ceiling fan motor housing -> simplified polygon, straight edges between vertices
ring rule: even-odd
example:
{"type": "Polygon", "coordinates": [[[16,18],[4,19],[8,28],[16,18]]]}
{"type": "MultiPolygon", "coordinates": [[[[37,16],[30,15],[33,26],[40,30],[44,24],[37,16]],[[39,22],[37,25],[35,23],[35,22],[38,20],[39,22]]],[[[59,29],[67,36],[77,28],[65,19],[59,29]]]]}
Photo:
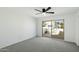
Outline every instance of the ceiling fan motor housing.
{"type": "Polygon", "coordinates": [[[45,12],[45,9],[43,7],[42,12],[45,12]]]}

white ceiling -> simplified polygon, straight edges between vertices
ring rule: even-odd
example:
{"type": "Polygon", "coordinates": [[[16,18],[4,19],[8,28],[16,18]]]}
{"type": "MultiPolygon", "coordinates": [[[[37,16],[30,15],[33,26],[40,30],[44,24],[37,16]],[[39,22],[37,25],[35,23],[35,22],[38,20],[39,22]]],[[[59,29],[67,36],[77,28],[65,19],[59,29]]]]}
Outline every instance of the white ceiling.
{"type": "MultiPolygon", "coordinates": [[[[6,10],[7,12],[7,10],[12,12],[16,12],[17,14],[26,15],[28,14],[29,16],[36,17],[42,17],[51,16],[51,14],[41,15],[43,14],[35,15],[40,12],[37,11],[33,9],[39,9],[40,10],[44,7],[15,7],[13,8],[3,8],[6,10]]],[[[52,7],[52,9],[48,11],[54,11],[56,13],[54,14],[52,15],[61,15],[66,14],[73,13],[79,10],[79,8],[77,7],[52,7]]],[[[46,8],[45,6],[44,8],[46,8]]],[[[0,7],[0,9],[1,9],[1,8],[0,7]]]]}

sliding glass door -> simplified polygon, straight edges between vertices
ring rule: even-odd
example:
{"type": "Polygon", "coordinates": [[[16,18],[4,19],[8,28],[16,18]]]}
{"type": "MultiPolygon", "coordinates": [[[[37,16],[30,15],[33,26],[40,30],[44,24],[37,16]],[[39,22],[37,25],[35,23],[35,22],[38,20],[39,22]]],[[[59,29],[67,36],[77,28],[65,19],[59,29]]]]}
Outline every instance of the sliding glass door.
{"type": "Polygon", "coordinates": [[[52,20],[48,21],[43,21],[42,24],[42,36],[51,37],[55,38],[64,39],[64,20],[52,20]]]}

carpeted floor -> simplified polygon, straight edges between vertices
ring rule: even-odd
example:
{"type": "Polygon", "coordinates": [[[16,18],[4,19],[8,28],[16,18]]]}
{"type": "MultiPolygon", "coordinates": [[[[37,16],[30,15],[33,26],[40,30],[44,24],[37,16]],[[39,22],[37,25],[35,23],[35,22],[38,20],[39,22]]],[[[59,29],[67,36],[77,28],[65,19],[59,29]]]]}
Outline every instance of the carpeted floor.
{"type": "Polygon", "coordinates": [[[24,41],[10,46],[6,47],[2,49],[0,49],[1,52],[79,52],[79,46],[78,48],[75,44],[68,42],[66,42],[60,39],[49,38],[45,37],[37,37],[32,39],[26,40],[24,41]]]}

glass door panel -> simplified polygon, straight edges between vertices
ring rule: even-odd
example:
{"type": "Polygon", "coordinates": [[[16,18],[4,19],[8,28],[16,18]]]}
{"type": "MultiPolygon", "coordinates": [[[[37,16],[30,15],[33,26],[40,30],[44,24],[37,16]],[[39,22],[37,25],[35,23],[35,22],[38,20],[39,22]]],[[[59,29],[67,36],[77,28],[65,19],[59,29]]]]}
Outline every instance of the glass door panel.
{"type": "Polygon", "coordinates": [[[51,21],[43,21],[42,24],[43,31],[42,35],[47,37],[51,37],[51,21]]]}
{"type": "Polygon", "coordinates": [[[52,32],[51,36],[54,38],[64,39],[64,21],[62,20],[53,20],[52,23],[52,32]]]}

